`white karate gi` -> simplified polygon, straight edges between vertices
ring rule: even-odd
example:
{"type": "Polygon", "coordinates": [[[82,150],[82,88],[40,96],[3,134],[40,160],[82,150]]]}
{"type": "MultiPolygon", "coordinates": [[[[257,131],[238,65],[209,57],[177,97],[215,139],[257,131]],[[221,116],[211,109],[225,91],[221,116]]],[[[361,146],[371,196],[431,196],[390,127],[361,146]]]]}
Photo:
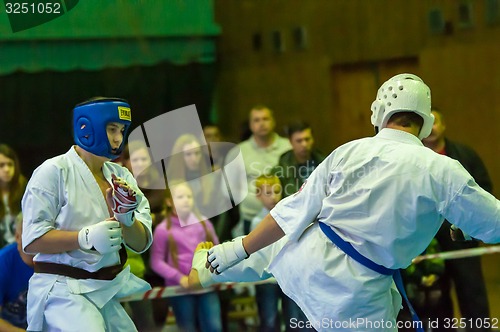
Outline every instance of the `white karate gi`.
{"type": "Polygon", "coordinates": [[[283,291],[301,307],[314,328],[320,331],[342,330],[351,331],[397,331],[396,317],[401,306],[401,298],[393,283],[392,277],[379,274],[354,261],[330,241],[316,223],[305,230],[311,221],[319,221],[331,226],[338,235],[352,244],[358,252],[376,263],[392,269],[405,268],[427,247],[445,218],[472,236],[491,243],[500,242],[500,202],[476,184],[473,178],[458,162],[424,147],[417,137],[402,131],[384,128],[374,137],[357,140],[337,148],[316,169],[299,192],[281,201],[270,213],[286,234],[286,239],[261,250],[219,275],[211,275],[215,281],[234,281],[244,273],[251,277],[274,275],[283,291]]]}
{"type": "MultiPolygon", "coordinates": [[[[28,331],[50,331],[56,327],[65,331],[136,331],[135,326],[118,301],[118,298],[150,289],[150,284],[134,276],[127,267],[113,280],[76,279],[51,274],[37,273],[31,278],[28,295],[28,331]],[[55,326],[48,326],[46,321],[53,322],[55,326]]],[[[23,219],[23,232],[22,236],[23,248],[52,229],[74,231],[78,231],[85,226],[92,225],[109,218],[107,203],[99,186],[88,167],[73,147],[66,153],[48,160],[35,170],[29,182],[22,201],[23,219]]],[[[56,254],[36,254],[34,262],[48,262],[68,265],[93,272],[102,268],[119,264],[120,260],[118,252],[101,255],[98,251],[75,250],[56,254]]],[[[144,224],[149,239],[145,251],[152,243],[152,224],[148,201],[137,187],[136,181],[127,169],[115,163],[107,162],[103,166],[103,174],[111,184],[111,173],[125,179],[142,199],[135,213],[135,218],[144,224]]]]}

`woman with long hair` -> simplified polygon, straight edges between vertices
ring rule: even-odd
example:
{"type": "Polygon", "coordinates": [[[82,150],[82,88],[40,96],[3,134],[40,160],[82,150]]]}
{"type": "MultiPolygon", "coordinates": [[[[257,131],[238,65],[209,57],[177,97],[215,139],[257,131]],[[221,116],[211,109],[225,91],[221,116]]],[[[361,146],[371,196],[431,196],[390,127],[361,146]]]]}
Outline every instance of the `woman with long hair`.
{"type": "Polygon", "coordinates": [[[203,215],[209,214],[209,218],[213,216],[206,212],[211,211],[211,207],[213,194],[213,183],[210,176],[204,176],[211,172],[209,161],[205,160],[207,154],[202,151],[208,146],[201,146],[199,139],[195,135],[189,134],[182,134],[176,141],[173,146],[171,156],[168,161],[167,168],[167,176],[168,182],[180,180],[188,182],[192,189],[197,208],[198,208],[203,215]]]}
{"type": "Polygon", "coordinates": [[[21,200],[24,193],[27,181],[25,177],[21,174],[19,159],[16,152],[11,147],[6,144],[0,144],[0,191],[1,195],[0,210],[0,248],[15,241],[15,218],[21,210],[21,200]]]}
{"type": "Polygon", "coordinates": [[[161,175],[152,160],[149,149],[143,141],[137,140],[132,140],[127,143],[123,151],[121,158],[122,163],[134,176],[139,187],[149,201],[153,223],[153,227],[162,220],[160,215],[163,209],[164,191],[165,190],[160,188],[165,185],[163,175],[161,175]]]}

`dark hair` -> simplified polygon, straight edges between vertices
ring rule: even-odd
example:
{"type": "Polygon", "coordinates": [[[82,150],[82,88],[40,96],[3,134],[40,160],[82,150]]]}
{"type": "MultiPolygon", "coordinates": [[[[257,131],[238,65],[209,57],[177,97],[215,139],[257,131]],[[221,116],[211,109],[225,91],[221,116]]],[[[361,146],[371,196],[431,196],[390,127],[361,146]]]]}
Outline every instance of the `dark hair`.
{"type": "Polygon", "coordinates": [[[312,132],[312,130],[310,126],[307,122],[300,121],[296,121],[291,123],[286,126],[285,131],[288,137],[291,138],[291,137],[294,133],[301,132],[307,129],[311,129],[312,132]]]}
{"type": "Polygon", "coordinates": [[[220,129],[219,125],[214,122],[208,121],[202,123],[202,127],[203,129],[207,127],[216,127],[220,129]]]}
{"type": "MultiPolygon", "coordinates": [[[[21,200],[25,190],[27,181],[25,177],[21,173],[19,159],[16,152],[12,148],[6,144],[0,144],[0,154],[1,154],[14,161],[14,174],[12,179],[8,185],[8,193],[9,191],[8,204],[9,208],[12,215],[17,215],[21,210],[21,200]]],[[[3,203],[0,203],[0,220],[4,217],[6,212],[6,208],[3,203]]]]}
{"type": "Polygon", "coordinates": [[[440,118],[440,122],[444,125],[445,125],[444,117],[445,117],[443,113],[440,108],[433,106],[431,108],[431,112],[433,112],[438,113],[440,118]]]}
{"type": "Polygon", "coordinates": [[[267,110],[272,118],[274,119],[274,114],[273,110],[272,110],[267,106],[263,104],[257,104],[252,107],[249,113],[249,118],[248,118],[250,121],[251,117],[252,111],[260,111],[267,110]]]}
{"type": "Polygon", "coordinates": [[[267,109],[265,110],[270,110],[270,109],[267,105],[261,104],[257,104],[255,105],[250,109],[253,110],[262,110],[267,109]]]}
{"type": "Polygon", "coordinates": [[[95,96],[96,97],[92,97],[82,102],[75,105],[75,108],[81,106],[91,103],[102,102],[110,101],[114,101],[123,102],[129,104],[127,100],[120,98],[113,97],[109,97],[95,96]]]}
{"type": "Polygon", "coordinates": [[[424,121],[422,117],[416,113],[412,112],[399,112],[394,114],[393,114],[388,121],[388,123],[393,123],[400,126],[407,128],[413,126],[411,125],[416,125],[420,127],[420,129],[423,125],[424,121]]]}

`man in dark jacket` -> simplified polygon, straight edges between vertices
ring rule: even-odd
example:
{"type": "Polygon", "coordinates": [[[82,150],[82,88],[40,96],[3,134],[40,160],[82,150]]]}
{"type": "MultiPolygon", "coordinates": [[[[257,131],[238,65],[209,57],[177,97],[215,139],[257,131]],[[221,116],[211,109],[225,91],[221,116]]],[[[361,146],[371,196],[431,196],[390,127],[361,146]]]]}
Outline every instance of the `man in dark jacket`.
{"type": "MultiPolygon", "coordinates": [[[[450,294],[451,280],[454,284],[462,317],[473,320],[482,319],[489,317],[489,307],[487,293],[481,266],[481,257],[479,256],[445,261],[445,273],[441,281],[444,286],[443,293],[443,308],[453,315],[453,309],[450,294]]],[[[488,192],[492,192],[492,182],[482,161],[476,152],[467,146],[448,140],[444,134],[446,128],[442,113],[436,109],[432,109],[435,119],[431,135],[423,140],[424,145],[438,153],[442,154],[459,161],[481,187],[488,192]]],[[[446,219],[436,236],[442,251],[448,251],[472,248],[478,247],[478,241],[453,241],[450,236],[450,224],[446,219]]]]}
{"type": "Polygon", "coordinates": [[[325,156],[314,148],[314,140],[311,127],[306,122],[296,122],[289,125],[287,129],[288,138],[293,148],[280,156],[278,165],[274,169],[274,174],[280,179],[284,198],[296,193],[315,168],[324,160],[325,156]]]}

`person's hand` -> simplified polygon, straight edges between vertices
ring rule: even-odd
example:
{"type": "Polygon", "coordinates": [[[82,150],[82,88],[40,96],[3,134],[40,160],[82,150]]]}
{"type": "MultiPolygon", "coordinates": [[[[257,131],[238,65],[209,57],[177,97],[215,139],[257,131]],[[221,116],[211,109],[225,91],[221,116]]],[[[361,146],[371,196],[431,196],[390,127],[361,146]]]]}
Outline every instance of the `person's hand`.
{"type": "Polygon", "coordinates": [[[190,288],[188,276],[183,276],[182,278],[181,276],[180,283],[179,281],[181,287],[185,289],[189,289],[190,288]]]}
{"type": "Polygon", "coordinates": [[[230,267],[247,258],[248,255],[242,243],[243,237],[239,237],[229,242],[222,243],[208,250],[207,257],[206,268],[210,269],[212,273],[220,274],[221,273],[230,267]]]}
{"type": "Polygon", "coordinates": [[[121,247],[122,237],[122,230],[118,221],[110,219],[108,219],[93,225],[82,228],[78,234],[78,243],[82,249],[89,250],[92,248],[103,254],[119,251],[121,247]]]}
{"type": "Polygon", "coordinates": [[[461,229],[454,225],[451,225],[450,232],[450,236],[453,241],[470,241],[474,240],[471,236],[462,231],[461,229]]]}
{"type": "Polygon", "coordinates": [[[430,287],[434,285],[435,283],[439,278],[440,277],[434,274],[431,274],[427,276],[423,276],[421,281],[421,285],[426,287],[430,287]]]}
{"type": "Polygon", "coordinates": [[[195,269],[191,269],[191,270],[188,276],[188,284],[190,289],[200,289],[204,287],[201,284],[198,271],[195,269]]]}
{"type": "Polygon", "coordinates": [[[112,180],[113,188],[106,191],[106,199],[114,214],[116,220],[128,227],[132,226],[134,222],[134,212],[140,202],[140,198],[125,180],[118,177],[114,174],[112,174],[112,180]]]}
{"type": "Polygon", "coordinates": [[[200,250],[206,249],[206,250],[210,249],[214,246],[213,242],[207,241],[205,242],[200,242],[195,249],[195,253],[196,252],[200,250]]]}
{"type": "Polygon", "coordinates": [[[192,267],[188,277],[189,285],[190,289],[206,288],[216,283],[213,279],[214,274],[213,274],[206,268],[207,256],[208,250],[213,247],[213,242],[201,242],[197,247],[194,253],[192,263],[192,267]]]}

